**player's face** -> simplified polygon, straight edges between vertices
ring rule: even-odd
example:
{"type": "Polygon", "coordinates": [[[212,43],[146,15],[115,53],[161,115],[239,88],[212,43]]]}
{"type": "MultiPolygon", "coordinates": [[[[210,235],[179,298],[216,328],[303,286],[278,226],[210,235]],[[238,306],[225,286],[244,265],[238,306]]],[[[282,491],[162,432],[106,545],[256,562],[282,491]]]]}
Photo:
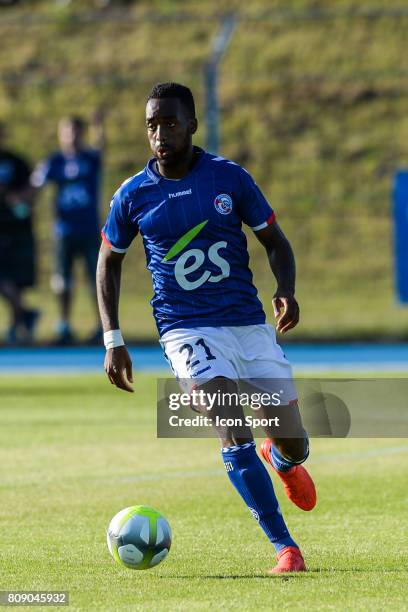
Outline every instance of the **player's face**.
{"type": "Polygon", "coordinates": [[[60,144],[62,148],[67,147],[79,147],[82,143],[83,136],[83,132],[82,128],[78,126],[70,120],[62,119],[58,126],[58,136],[60,144]]]}
{"type": "Polygon", "coordinates": [[[148,138],[152,152],[162,166],[171,166],[179,164],[187,157],[190,152],[192,145],[192,136],[197,128],[197,120],[190,117],[178,98],[169,98],[167,99],[152,99],[148,101],[146,108],[146,122],[148,138]]]}

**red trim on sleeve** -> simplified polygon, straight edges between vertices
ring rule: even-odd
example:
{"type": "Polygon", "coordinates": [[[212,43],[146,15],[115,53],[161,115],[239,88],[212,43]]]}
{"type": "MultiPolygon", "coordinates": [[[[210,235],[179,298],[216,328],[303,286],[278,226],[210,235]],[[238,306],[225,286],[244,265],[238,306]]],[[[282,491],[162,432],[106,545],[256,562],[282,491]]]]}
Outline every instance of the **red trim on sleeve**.
{"type": "Polygon", "coordinates": [[[101,235],[103,243],[109,248],[112,249],[112,245],[107,238],[103,231],[101,231],[101,235]]]}
{"type": "Polygon", "coordinates": [[[267,225],[271,225],[276,220],[276,216],[275,212],[272,212],[272,213],[268,219],[267,220],[267,225]]]}

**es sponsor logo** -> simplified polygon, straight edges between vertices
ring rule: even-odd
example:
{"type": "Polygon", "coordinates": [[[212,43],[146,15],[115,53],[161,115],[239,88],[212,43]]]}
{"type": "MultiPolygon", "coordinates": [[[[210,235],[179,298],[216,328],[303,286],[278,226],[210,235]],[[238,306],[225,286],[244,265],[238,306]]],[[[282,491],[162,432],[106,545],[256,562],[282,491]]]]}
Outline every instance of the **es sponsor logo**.
{"type": "Polygon", "coordinates": [[[220,241],[210,246],[207,253],[209,260],[219,268],[219,274],[213,274],[208,270],[203,270],[202,274],[194,281],[188,279],[188,275],[193,273],[201,267],[205,260],[205,252],[200,249],[191,249],[183,253],[175,263],[175,277],[178,283],[184,290],[189,291],[196,289],[206,282],[218,283],[223,279],[228,277],[230,272],[230,267],[228,262],[219,254],[219,250],[227,247],[227,241],[220,241]]]}
{"type": "MultiPolygon", "coordinates": [[[[226,241],[218,241],[210,246],[206,253],[203,249],[193,248],[183,252],[175,262],[174,269],[175,278],[180,287],[187,291],[191,291],[198,288],[206,282],[217,283],[230,276],[230,265],[219,253],[220,249],[225,249],[228,245],[226,241]],[[199,277],[194,280],[187,277],[200,269],[206,260],[206,256],[220,270],[215,275],[212,271],[204,269],[199,277]]],[[[173,246],[163,258],[162,262],[169,261],[178,255],[197,235],[205,226],[209,220],[205,220],[185,233],[173,246]]]]}

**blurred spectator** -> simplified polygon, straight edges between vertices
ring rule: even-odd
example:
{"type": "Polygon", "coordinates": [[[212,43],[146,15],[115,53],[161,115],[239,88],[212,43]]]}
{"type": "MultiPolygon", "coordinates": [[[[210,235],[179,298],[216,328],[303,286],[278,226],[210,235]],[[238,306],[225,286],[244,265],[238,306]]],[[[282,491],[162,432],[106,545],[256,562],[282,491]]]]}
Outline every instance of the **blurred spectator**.
{"type": "Polygon", "coordinates": [[[55,271],[51,280],[51,286],[58,297],[60,312],[60,318],[56,330],[57,334],[56,343],[63,345],[74,343],[74,338],[71,326],[72,286],[72,267],[75,259],[82,259],[85,265],[90,289],[94,303],[97,326],[87,342],[95,343],[101,341],[102,335],[97,308],[95,289],[95,278],[100,239],[100,227],[98,211],[104,131],[102,114],[97,112],[92,121],[92,127],[94,132],[95,148],[86,147],[85,142],[86,123],[82,118],[74,116],[61,119],[58,126],[58,136],[60,149],[38,165],[32,177],[32,184],[36,187],[41,187],[48,182],[54,183],[56,188],[55,199],[55,238],[56,246],[55,271]]]}
{"type": "Polygon", "coordinates": [[[31,170],[27,162],[19,156],[4,148],[6,130],[4,125],[0,123],[0,294],[6,301],[11,311],[11,320],[7,336],[8,343],[13,344],[32,339],[39,312],[25,306],[23,300],[24,289],[33,286],[35,281],[35,254],[32,224],[32,213],[33,191],[29,182],[31,170]]]}

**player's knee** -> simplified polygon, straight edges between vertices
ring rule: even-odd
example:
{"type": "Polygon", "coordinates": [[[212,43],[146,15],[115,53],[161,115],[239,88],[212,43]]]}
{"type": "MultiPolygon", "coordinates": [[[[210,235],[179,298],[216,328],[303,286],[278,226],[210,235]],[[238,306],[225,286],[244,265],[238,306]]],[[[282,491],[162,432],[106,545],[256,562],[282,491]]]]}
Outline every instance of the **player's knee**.
{"type": "Polygon", "coordinates": [[[232,437],[224,436],[220,436],[221,447],[224,449],[227,449],[232,447],[235,446],[235,442],[233,438],[232,437]]]}
{"type": "Polygon", "coordinates": [[[218,433],[222,448],[238,447],[239,446],[245,445],[249,442],[253,442],[254,440],[251,430],[244,432],[237,432],[230,428],[224,428],[218,431],[218,433]]]}

